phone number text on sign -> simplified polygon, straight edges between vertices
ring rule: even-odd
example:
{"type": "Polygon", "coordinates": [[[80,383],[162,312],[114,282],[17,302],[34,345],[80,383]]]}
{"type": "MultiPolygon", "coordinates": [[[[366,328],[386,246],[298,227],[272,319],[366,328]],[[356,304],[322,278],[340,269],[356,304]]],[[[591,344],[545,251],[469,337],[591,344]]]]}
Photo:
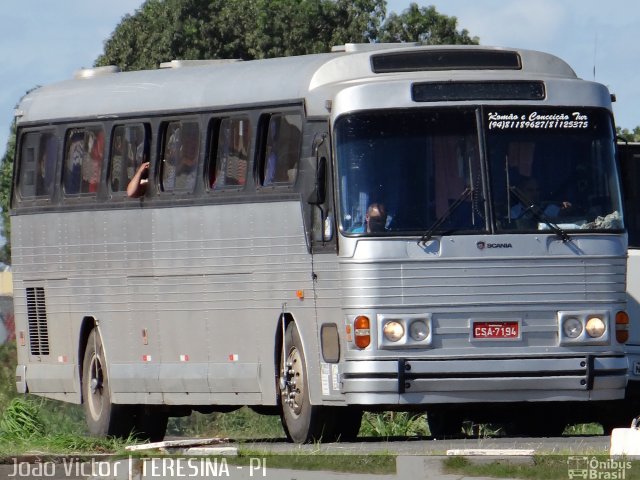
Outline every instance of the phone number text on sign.
{"type": "Polygon", "coordinates": [[[550,114],[541,114],[534,112],[527,115],[520,115],[512,113],[508,114],[502,114],[490,112],[488,115],[488,125],[490,130],[497,129],[585,129],[589,127],[589,120],[588,116],[579,112],[550,114]]]}

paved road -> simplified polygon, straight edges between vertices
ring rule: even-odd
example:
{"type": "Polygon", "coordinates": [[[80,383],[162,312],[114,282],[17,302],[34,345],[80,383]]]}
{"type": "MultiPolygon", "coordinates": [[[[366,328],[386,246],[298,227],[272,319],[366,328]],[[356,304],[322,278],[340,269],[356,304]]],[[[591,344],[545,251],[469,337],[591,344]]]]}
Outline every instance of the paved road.
{"type": "Polygon", "coordinates": [[[429,438],[394,438],[387,441],[372,438],[357,442],[333,443],[302,445],[296,445],[280,441],[251,441],[238,444],[234,442],[227,444],[240,446],[245,449],[270,452],[275,454],[298,453],[306,451],[317,453],[338,454],[349,453],[353,454],[390,453],[398,455],[445,455],[447,450],[456,449],[503,449],[532,450],[540,454],[580,454],[607,453],[609,449],[610,436],[581,436],[571,437],[565,436],[552,438],[518,438],[512,437],[490,438],[474,438],[443,440],[436,440],[429,438]]]}
{"type": "MultiPolygon", "coordinates": [[[[323,471],[305,471],[280,468],[272,468],[266,465],[238,466],[224,461],[207,459],[167,458],[128,459],[105,461],[92,465],[88,463],[70,466],[58,463],[43,467],[33,464],[20,466],[0,465],[0,478],[21,478],[31,480],[148,480],[158,478],[169,480],[188,478],[192,480],[210,480],[217,477],[235,480],[251,480],[255,479],[272,480],[448,480],[465,480],[471,478],[461,475],[444,473],[442,466],[443,457],[403,456],[396,459],[396,469],[395,473],[374,475],[370,474],[343,473],[323,471]]],[[[491,480],[478,478],[474,480],[491,480]]]]}

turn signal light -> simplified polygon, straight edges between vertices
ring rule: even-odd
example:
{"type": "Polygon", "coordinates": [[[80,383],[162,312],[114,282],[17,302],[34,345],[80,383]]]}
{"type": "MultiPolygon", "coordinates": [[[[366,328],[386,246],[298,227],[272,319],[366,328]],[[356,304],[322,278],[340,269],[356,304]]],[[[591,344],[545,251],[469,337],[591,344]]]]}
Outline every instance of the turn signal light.
{"type": "Polygon", "coordinates": [[[368,317],[362,315],[355,318],[354,325],[354,338],[356,346],[363,349],[370,345],[371,340],[370,331],[370,321],[368,317]]]}
{"type": "Polygon", "coordinates": [[[622,311],[616,313],[615,319],[616,327],[616,340],[620,343],[626,343],[629,338],[629,317],[627,313],[622,311]]]}

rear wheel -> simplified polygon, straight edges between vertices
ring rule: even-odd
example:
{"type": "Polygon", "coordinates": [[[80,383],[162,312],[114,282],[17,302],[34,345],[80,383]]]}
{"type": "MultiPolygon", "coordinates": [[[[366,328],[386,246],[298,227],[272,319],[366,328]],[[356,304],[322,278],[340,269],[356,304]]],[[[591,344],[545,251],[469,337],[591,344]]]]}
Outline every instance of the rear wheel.
{"type": "Polygon", "coordinates": [[[547,420],[543,418],[538,418],[534,419],[523,419],[511,422],[505,425],[505,431],[508,436],[539,437],[557,437],[562,436],[567,424],[563,421],[558,419],[551,419],[547,420]]]}
{"type": "Polygon", "coordinates": [[[281,404],[281,419],[284,430],[290,440],[297,443],[306,443],[323,440],[332,437],[335,423],[327,415],[328,409],[324,407],[311,405],[309,395],[306,362],[301,340],[295,323],[291,322],[287,327],[285,333],[285,348],[281,357],[280,373],[281,377],[279,384],[281,404]]]}
{"type": "Polygon", "coordinates": [[[135,426],[132,407],[113,404],[111,401],[108,376],[102,342],[100,337],[94,329],[89,335],[83,361],[83,371],[82,388],[85,416],[89,431],[93,434],[99,436],[111,436],[124,437],[128,436],[135,426]]]}
{"type": "Polygon", "coordinates": [[[355,441],[359,432],[363,415],[363,411],[361,409],[352,407],[336,407],[334,411],[334,421],[335,423],[333,435],[336,441],[355,441]]]}
{"type": "Polygon", "coordinates": [[[536,405],[514,411],[514,418],[505,424],[505,430],[508,436],[550,437],[558,437],[562,435],[567,424],[566,415],[562,409],[558,408],[554,410],[546,407],[536,405]]]}
{"type": "Polygon", "coordinates": [[[109,383],[103,347],[100,337],[94,329],[90,334],[88,339],[83,362],[83,379],[82,383],[84,407],[86,420],[90,432],[97,436],[110,436],[126,438],[132,435],[141,440],[159,441],[163,439],[166,431],[168,420],[168,413],[162,409],[149,406],[127,405],[118,405],[111,402],[109,383]]]}
{"type": "Polygon", "coordinates": [[[139,406],[136,413],[134,429],[133,433],[135,437],[141,440],[147,440],[153,442],[157,442],[162,441],[165,435],[169,417],[166,412],[146,406],[139,406]]]}
{"type": "Polygon", "coordinates": [[[459,413],[452,410],[438,408],[428,410],[427,415],[427,421],[432,438],[440,439],[450,437],[458,437],[462,435],[463,417],[459,413]]]}

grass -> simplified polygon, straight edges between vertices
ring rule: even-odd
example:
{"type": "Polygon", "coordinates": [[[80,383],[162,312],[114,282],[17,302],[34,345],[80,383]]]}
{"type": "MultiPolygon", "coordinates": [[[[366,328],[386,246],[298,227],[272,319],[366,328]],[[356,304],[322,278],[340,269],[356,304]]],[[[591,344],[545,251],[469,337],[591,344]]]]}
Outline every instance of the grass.
{"type": "Polygon", "coordinates": [[[391,454],[369,454],[365,455],[343,454],[329,454],[317,452],[310,453],[306,451],[293,454],[279,455],[252,450],[244,450],[240,449],[238,457],[229,459],[229,463],[244,465],[249,463],[251,458],[261,458],[266,459],[266,463],[269,469],[274,468],[291,469],[295,470],[326,471],[349,473],[385,474],[396,473],[396,456],[391,454]]]}
{"type": "MultiPolygon", "coordinates": [[[[505,460],[486,463],[475,463],[464,457],[450,457],[443,461],[444,473],[455,474],[473,477],[513,478],[531,480],[565,479],[569,478],[569,469],[580,468],[583,472],[586,468],[587,478],[597,478],[606,479],[623,478],[627,480],[640,479],[640,461],[626,462],[626,460],[617,460],[613,461],[607,456],[592,456],[582,457],[572,456],[538,455],[533,457],[533,464],[523,463],[515,463],[505,460]],[[589,467],[591,460],[599,464],[594,468],[589,467]],[[576,464],[576,459],[587,459],[580,464],[576,464]]],[[[573,478],[582,478],[578,475],[573,478]]]]}
{"type": "Polygon", "coordinates": [[[253,439],[282,439],[285,435],[278,416],[259,415],[245,406],[233,412],[227,413],[202,414],[195,412],[188,417],[174,418],[170,419],[166,435],[193,437],[213,437],[232,438],[236,440],[253,439]]]}
{"type": "Polygon", "coordinates": [[[405,412],[391,412],[375,413],[365,412],[360,430],[359,435],[365,437],[380,437],[387,438],[392,437],[415,436],[427,436],[430,434],[426,419],[426,414],[417,414],[405,412]]]}
{"type": "Polygon", "coordinates": [[[80,406],[29,395],[20,395],[15,390],[16,345],[14,341],[0,346],[0,461],[8,457],[33,452],[44,452],[48,454],[107,453],[124,452],[125,440],[98,438],[88,436],[84,421],[83,411],[80,406]]]}
{"type": "Polygon", "coordinates": [[[597,423],[589,423],[585,424],[570,425],[566,428],[564,432],[565,435],[573,436],[590,435],[601,435],[604,433],[601,425],[597,423]]]}
{"type": "Polygon", "coordinates": [[[15,388],[16,346],[14,342],[10,342],[0,346],[0,412],[2,412],[6,409],[13,398],[17,396],[15,388]]]}

